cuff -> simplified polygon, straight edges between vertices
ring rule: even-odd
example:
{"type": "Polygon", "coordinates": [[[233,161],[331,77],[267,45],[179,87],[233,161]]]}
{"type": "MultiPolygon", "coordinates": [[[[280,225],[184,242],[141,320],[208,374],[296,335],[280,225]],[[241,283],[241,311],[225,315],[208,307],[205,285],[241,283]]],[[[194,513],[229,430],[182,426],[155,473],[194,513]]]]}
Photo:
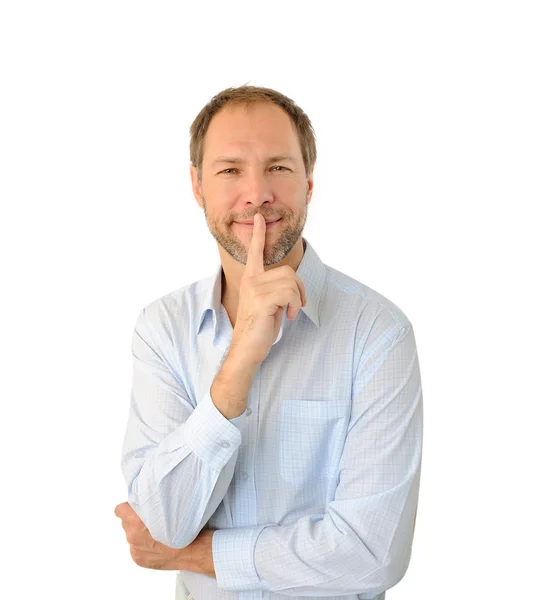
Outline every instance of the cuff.
{"type": "Polygon", "coordinates": [[[213,533],[212,544],[212,552],[217,584],[220,589],[232,591],[255,590],[261,589],[261,582],[256,569],[254,559],[255,545],[262,530],[270,525],[261,525],[217,530],[213,533]]]}
{"type": "Polygon", "coordinates": [[[195,454],[213,470],[221,471],[241,445],[242,437],[241,428],[247,427],[245,413],[231,420],[226,419],[215,406],[208,390],[185,423],[184,436],[185,441],[195,454]]]}

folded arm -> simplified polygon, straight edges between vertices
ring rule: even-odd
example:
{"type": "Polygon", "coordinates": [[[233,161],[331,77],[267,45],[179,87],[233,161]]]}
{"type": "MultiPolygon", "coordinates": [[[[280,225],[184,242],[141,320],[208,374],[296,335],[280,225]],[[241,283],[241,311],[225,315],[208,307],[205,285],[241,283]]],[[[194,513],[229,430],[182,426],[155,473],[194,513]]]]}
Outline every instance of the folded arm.
{"type": "Polygon", "coordinates": [[[197,406],[193,405],[169,359],[171,344],[163,332],[151,325],[144,309],[138,317],[132,338],[133,376],[130,408],[122,455],[122,471],[128,486],[128,501],[148,529],[154,539],[172,548],[184,548],[194,541],[222,501],[232,479],[242,437],[243,415],[229,420],[224,417],[215,406],[208,390],[197,406]]]}
{"type": "Polygon", "coordinates": [[[300,517],[294,524],[282,526],[271,524],[215,531],[212,540],[212,551],[217,583],[222,590],[267,590],[291,596],[361,594],[361,598],[371,598],[396,584],[406,572],[410,558],[418,498],[422,444],[422,394],[418,359],[412,326],[408,325],[383,337],[377,346],[368,350],[356,374],[353,387],[353,406],[344,448],[339,464],[338,483],[333,500],[329,502],[325,513],[300,517]]]}

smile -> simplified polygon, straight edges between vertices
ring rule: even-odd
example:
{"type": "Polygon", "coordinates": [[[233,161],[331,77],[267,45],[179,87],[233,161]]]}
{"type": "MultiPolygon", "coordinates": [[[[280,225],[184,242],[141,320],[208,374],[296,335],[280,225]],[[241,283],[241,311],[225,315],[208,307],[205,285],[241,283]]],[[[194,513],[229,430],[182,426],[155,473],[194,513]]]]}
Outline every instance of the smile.
{"type": "MultiPolygon", "coordinates": [[[[236,222],[233,224],[246,228],[253,228],[253,222],[252,224],[240,223],[236,222]]],[[[269,229],[273,227],[279,223],[283,219],[279,219],[279,220],[266,224],[266,228],[269,229]]]]}

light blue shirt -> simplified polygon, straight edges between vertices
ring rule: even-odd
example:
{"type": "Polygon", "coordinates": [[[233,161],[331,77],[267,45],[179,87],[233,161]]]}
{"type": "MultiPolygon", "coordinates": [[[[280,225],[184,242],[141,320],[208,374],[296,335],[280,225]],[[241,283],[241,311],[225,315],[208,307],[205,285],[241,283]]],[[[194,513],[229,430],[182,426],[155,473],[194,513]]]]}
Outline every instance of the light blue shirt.
{"type": "Polygon", "coordinates": [[[371,600],[401,580],[409,564],[417,508],[421,465],[423,408],[419,364],[412,324],[396,305],[367,286],[323,263],[305,238],[305,252],[297,271],[306,289],[307,303],[294,322],[283,317],[281,333],[255,375],[244,414],[228,421],[214,405],[209,391],[231,341],[233,329],[221,301],[221,263],[212,276],[180,288],[147,305],[138,315],[132,339],[133,371],[131,403],[121,465],[128,488],[128,501],[157,541],[175,548],[187,547],[205,526],[215,530],[212,545],[216,579],[186,570],[180,574],[195,599],[275,600],[291,596],[315,599],[371,600]]]}

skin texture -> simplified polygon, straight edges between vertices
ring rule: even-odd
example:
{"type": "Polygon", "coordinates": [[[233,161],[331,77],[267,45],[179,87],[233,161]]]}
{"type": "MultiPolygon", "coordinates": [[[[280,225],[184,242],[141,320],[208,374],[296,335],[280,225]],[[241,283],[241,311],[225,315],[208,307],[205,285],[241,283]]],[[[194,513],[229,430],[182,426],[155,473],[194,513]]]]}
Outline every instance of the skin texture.
{"type": "MultiPolygon", "coordinates": [[[[201,182],[196,168],[191,164],[190,171],[193,192],[198,205],[203,209],[209,230],[217,242],[223,270],[222,289],[222,302],[234,328],[238,309],[241,280],[245,273],[254,228],[238,225],[236,221],[253,220],[255,214],[260,213],[266,220],[283,219],[273,227],[257,225],[263,249],[255,251],[255,268],[259,273],[287,265],[296,272],[304,254],[302,236],[313,188],[313,167],[306,173],[297,134],[291,119],[283,109],[271,103],[262,102],[251,105],[247,108],[243,105],[225,107],[213,117],[206,135],[201,182]],[[213,163],[219,156],[231,156],[242,160],[236,163],[213,163]],[[292,158],[270,162],[269,158],[283,154],[292,158]]],[[[134,562],[141,567],[161,570],[188,570],[216,578],[212,553],[213,530],[205,528],[191,544],[183,549],[174,549],[155,541],[139,517],[126,501],[116,506],[115,513],[121,520],[134,562]]],[[[305,290],[298,285],[296,297],[297,307],[306,300],[305,290]]],[[[294,319],[299,309],[289,307],[288,314],[294,319]]]]}

